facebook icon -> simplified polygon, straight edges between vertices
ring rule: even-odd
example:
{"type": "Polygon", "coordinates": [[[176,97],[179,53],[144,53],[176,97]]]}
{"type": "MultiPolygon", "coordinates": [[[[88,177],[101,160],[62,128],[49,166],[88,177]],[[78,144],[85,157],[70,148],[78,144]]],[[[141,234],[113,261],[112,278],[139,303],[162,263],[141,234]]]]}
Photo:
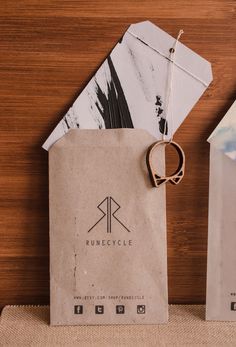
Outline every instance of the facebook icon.
{"type": "Polygon", "coordinates": [[[74,314],[83,314],[83,305],[75,305],[74,308],[74,314]]]}

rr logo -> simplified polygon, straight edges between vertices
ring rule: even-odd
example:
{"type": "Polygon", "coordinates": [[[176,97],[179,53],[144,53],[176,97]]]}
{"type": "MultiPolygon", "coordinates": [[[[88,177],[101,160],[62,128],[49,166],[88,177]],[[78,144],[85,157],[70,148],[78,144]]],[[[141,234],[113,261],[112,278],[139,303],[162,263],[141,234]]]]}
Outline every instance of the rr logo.
{"type": "Polygon", "coordinates": [[[103,216],[87,231],[89,232],[93,230],[97,224],[99,224],[106,216],[107,222],[107,233],[111,233],[112,227],[112,220],[116,219],[115,220],[127,231],[130,232],[130,231],[115,215],[115,213],[119,210],[121,206],[111,197],[109,196],[110,197],[106,197],[97,207],[103,214],[103,216]]]}

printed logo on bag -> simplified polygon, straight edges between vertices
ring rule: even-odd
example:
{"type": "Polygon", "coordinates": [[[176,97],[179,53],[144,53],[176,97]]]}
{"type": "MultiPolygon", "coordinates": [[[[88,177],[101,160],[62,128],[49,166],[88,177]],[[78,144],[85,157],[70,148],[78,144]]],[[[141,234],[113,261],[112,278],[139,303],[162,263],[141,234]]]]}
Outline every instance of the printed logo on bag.
{"type": "Polygon", "coordinates": [[[137,305],[137,314],[145,314],[145,305],[137,305]]]}
{"type": "Polygon", "coordinates": [[[102,213],[102,215],[88,231],[92,235],[96,234],[102,236],[102,239],[92,239],[94,240],[86,239],[86,246],[132,246],[132,239],[125,239],[125,236],[131,232],[127,226],[118,218],[117,213],[121,207],[113,197],[109,196],[104,199],[97,205],[97,209],[99,209],[102,213]],[[107,235],[116,234],[120,232],[123,234],[124,239],[113,239],[113,237],[109,237],[109,240],[107,235]]]}
{"type": "Polygon", "coordinates": [[[125,306],[123,305],[117,305],[116,308],[116,314],[124,314],[125,312],[125,306]]]}
{"type": "Polygon", "coordinates": [[[236,302],[231,302],[231,311],[236,311],[236,302]]]}
{"type": "Polygon", "coordinates": [[[131,232],[130,231],[115,215],[115,213],[122,207],[111,197],[106,197],[102,202],[101,201],[97,207],[103,214],[103,216],[87,231],[90,232],[106,217],[106,218],[107,224],[106,222],[107,233],[111,233],[112,231],[112,225],[114,222],[118,222],[127,232],[131,232]]]}
{"type": "Polygon", "coordinates": [[[83,314],[83,305],[75,305],[74,308],[74,314],[83,314]]]}
{"type": "Polygon", "coordinates": [[[104,314],[104,306],[102,305],[96,305],[95,308],[95,313],[98,314],[104,314]]]}

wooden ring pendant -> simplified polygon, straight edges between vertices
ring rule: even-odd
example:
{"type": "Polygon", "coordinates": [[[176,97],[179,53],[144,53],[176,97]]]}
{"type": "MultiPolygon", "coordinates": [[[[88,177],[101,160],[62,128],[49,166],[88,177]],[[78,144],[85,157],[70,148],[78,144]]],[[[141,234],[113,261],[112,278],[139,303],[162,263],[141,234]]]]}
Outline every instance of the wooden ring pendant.
{"type": "Polygon", "coordinates": [[[174,185],[177,185],[182,179],[184,175],[185,167],[185,157],[183,149],[176,142],[172,141],[168,141],[162,140],[164,141],[158,141],[152,144],[149,148],[147,152],[146,159],[147,166],[152,184],[154,187],[158,187],[163,184],[169,182],[174,185]],[[172,146],[173,146],[177,153],[179,158],[179,161],[178,166],[176,170],[172,175],[168,176],[163,176],[159,175],[157,171],[153,168],[152,161],[152,155],[155,150],[158,146],[162,145],[166,146],[168,144],[172,146]]]}

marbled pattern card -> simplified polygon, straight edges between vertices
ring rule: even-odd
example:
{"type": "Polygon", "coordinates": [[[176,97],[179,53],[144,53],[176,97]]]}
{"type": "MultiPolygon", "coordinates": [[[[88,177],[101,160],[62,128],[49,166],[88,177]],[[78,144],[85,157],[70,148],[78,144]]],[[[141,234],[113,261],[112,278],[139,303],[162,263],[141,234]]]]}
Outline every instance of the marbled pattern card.
{"type": "Polygon", "coordinates": [[[208,140],[213,146],[222,151],[230,158],[234,160],[236,160],[236,101],[235,101],[226,114],[209,138],[208,140]]]}
{"type": "Polygon", "coordinates": [[[207,320],[236,321],[236,278],[235,274],[236,256],[236,207],[236,140],[236,103],[235,101],[209,138],[210,146],[210,166],[209,189],[209,206],[208,229],[208,249],[207,272],[206,318],[207,320]]]}

